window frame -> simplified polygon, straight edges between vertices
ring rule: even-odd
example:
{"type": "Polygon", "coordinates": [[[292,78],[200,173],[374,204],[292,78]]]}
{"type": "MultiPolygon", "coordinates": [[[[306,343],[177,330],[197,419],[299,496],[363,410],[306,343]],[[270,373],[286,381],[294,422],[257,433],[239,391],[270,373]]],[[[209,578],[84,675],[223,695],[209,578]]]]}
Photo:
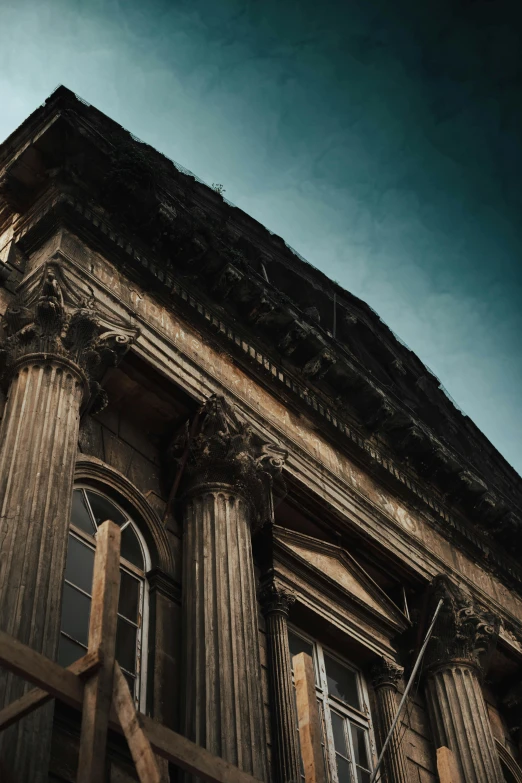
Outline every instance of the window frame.
{"type": "MultiPolygon", "coordinates": [[[[323,738],[327,765],[326,774],[331,783],[338,783],[336,756],[337,753],[348,761],[352,783],[357,783],[357,770],[351,730],[345,728],[353,723],[365,731],[365,741],[370,775],[374,768],[377,760],[373,723],[369,706],[369,696],[364,676],[360,669],[337,652],[297,627],[288,623],[288,632],[301,639],[312,647],[316,696],[320,705],[320,717],[324,734],[323,738]],[[361,711],[347,704],[329,693],[326,673],[325,654],[355,674],[358,695],[361,711]],[[337,751],[335,747],[331,714],[332,710],[344,718],[344,732],[346,745],[350,756],[346,757],[337,751]]],[[[294,681],[293,665],[292,667],[292,680],[294,681]]]]}
{"type": "MultiPolygon", "coordinates": [[[[148,643],[150,604],[149,599],[149,584],[146,576],[151,567],[151,560],[149,550],[143,535],[132,515],[126,510],[108,493],[102,489],[84,482],[75,482],[73,492],[79,490],[91,492],[102,496],[118,510],[128,520],[120,527],[121,531],[130,525],[138,539],[143,557],[144,566],[143,571],[120,555],[120,569],[128,573],[139,581],[140,591],[136,640],[136,677],[138,684],[133,697],[138,707],[144,713],[146,709],[148,672],[148,643]]],[[[95,552],[96,548],[96,541],[97,525],[89,505],[89,511],[96,533],[92,536],[76,526],[70,520],[68,533],[95,552]]],[[[67,580],[64,572],[63,585],[67,584],[74,589],[91,598],[83,589],[67,580]]],[[[66,633],[60,628],[60,634],[77,644],[82,644],[66,633]]],[[[123,622],[128,621],[122,616],[123,622]]]]}

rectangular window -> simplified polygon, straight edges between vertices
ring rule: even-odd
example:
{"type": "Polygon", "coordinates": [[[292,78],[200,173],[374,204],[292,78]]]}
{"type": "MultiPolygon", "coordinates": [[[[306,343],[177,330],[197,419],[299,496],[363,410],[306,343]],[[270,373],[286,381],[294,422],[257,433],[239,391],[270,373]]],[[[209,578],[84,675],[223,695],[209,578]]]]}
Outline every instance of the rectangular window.
{"type": "Polygon", "coordinates": [[[291,629],[288,636],[291,658],[303,651],[312,657],[314,665],[316,691],[323,730],[323,748],[327,778],[332,783],[369,783],[372,767],[371,721],[369,716],[368,703],[364,681],[360,672],[348,662],[343,660],[332,651],[326,649],[318,642],[308,637],[297,630],[291,629]]]}

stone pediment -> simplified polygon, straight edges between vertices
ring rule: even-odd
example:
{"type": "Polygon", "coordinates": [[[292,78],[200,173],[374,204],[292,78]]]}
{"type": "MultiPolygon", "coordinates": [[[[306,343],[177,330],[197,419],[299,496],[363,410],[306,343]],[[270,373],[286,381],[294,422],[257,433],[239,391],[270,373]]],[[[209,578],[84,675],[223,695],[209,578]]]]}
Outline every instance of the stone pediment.
{"type": "Polygon", "coordinates": [[[274,537],[280,554],[286,553],[285,560],[292,559],[298,570],[305,569],[309,578],[322,588],[329,587],[329,592],[337,593],[342,601],[357,605],[359,609],[381,619],[385,624],[406,628],[410,623],[404,614],[354,558],[343,548],[303,534],[295,532],[279,526],[274,526],[274,537]]]}

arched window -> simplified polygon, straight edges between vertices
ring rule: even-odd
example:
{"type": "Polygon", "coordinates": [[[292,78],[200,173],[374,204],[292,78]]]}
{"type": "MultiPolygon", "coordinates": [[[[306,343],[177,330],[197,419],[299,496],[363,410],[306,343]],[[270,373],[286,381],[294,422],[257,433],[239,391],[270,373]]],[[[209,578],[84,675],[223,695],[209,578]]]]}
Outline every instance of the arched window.
{"type": "Polygon", "coordinates": [[[150,569],[149,556],[143,538],[128,513],[107,497],[88,487],[78,487],[74,489],[62,605],[61,634],[58,660],[61,665],[67,666],[84,655],[87,650],[96,533],[99,524],[109,518],[120,526],[122,531],[121,544],[120,588],[116,648],[116,657],[127,680],[136,702],[144,712],[145,706],[146,677],[145,673],[147,628],[148,623],[146,571],[150,569]]]}
{"type": "Polygon", "coordinates": [[[497,750],[505,783],[521,783],[522,779],[522,770],[521,768],[507,749],[499,740],[495,738],[495,743],[497,750]]]}

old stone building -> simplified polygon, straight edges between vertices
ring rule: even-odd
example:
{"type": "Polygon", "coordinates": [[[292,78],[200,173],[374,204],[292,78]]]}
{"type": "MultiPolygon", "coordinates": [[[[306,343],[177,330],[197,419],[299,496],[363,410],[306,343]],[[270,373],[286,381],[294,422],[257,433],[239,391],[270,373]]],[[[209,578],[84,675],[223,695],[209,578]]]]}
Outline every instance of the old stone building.
{"type": "MultiPolygon", "coordinates": [[[[139,708],[263,781],[298,783],[302,775],[291,657],[303,650],[313,656],[327,778],[332,783],[368,783],[439,597],[445,599],[432,638],[378,778],[389,783],[430,783],[437,780],[437,748],[449,747],[463,783],[520,782],[522,706],[522,481],[470,420],[455,407],[422,362],[396,338],[371,309],[298,257],[284,242],[210,188],[61,87],[0,146],[0,292],[4,402],[0,438],[0,629],[67,666],[85,652],[97,524],[110,517],[122,527],[122,551],[117,656],[139,708]]],[[[52,702],[0,734],[1,781],[75,781],[80,717],[71,707],[52,702]]],[[[106,781],[135,780],[125,741],[110,735],[106,781]]],[[[21,694],[24,683],[0,672],[0,709],[21,694]]],[[[163,768],[165,781],[179,773],[163,768]]]]}

